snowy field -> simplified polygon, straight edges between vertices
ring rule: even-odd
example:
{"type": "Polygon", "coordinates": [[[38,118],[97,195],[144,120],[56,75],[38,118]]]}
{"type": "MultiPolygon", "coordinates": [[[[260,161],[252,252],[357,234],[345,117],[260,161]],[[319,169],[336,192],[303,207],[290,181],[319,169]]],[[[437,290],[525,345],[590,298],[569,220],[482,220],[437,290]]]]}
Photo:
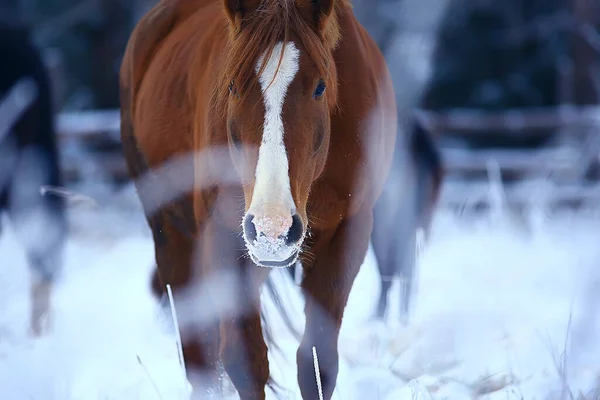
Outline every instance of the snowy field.
{"type": "MultiPolygon", "coordinates": [[[[600,386],[600,217],[592,214],[539,218],[525,228],[508,218],[486,216],[468,220],[440,212],[436,217],[431,240],[420,260],[416,306],[411,325],[403,327],[393,321],[386,325],[371,320],[379,289],[376,263],[370,251],[352,293],[340,341],[341,364],[334,400],[381,399],[541,399],[600,398],[594,390],[600,386]]],[[[178,361],[174,334],[159,319],[158,307],[149,294],[148,283],[153,261],[152,241],[130,190],[106,207],[73,206],[71,212],[72,236],[67,246],[65,274],[55,296],[54,331],[47,337],[33,341],[27,337],[28,306],[28,277],[23,253],[8,225],[0,242],[0,398],[14,400],[186,399],[186,391],[178,361]]],[[[285,354],[270,353],[272,374],[291,391],[285,398],[300,399],[296,386],[295,353],[297,344],[281,322],[264,295],[273,333],[285,354]]],[[[279,286],[288,285],[286,303],[298,326],[302,326],[301,300],[294,285],[277,272],[274,277],[279,286]]]]}

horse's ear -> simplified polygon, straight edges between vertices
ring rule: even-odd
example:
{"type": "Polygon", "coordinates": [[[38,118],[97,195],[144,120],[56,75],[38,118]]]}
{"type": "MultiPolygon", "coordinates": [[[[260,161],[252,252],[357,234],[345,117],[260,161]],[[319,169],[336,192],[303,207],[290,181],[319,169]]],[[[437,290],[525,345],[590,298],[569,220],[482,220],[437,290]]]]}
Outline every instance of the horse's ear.
{"type": "Polygon", "coordinates": [[[234,26],[238,29],[241,27],[241,23],[244,17],[255,10],[259,7],[262,0],[224,0],[225,11],[228,17],[234,26]]]}
{"type": "Polygon", "coordinates": [[[327,23],[333,12],[335,0],[296,0],[297,5],[301,13],[304,17],[315,29],[318,33],[322,34],[326,29],[327,23]]]}

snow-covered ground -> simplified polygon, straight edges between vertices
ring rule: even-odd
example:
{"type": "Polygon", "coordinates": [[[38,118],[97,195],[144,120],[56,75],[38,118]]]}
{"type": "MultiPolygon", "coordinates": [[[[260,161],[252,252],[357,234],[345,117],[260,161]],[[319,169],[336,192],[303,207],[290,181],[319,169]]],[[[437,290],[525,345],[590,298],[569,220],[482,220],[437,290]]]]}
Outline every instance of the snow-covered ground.
{"type": "MultiPolygon", "coordinates": [[[[335,399],[540,399],[560,399],[583,394],[595,400],[593,389],[600,386],[600,216],[573,214],[539,220],[527,230],[505,218],[462,219],[440,212],[435,219],[433,235],[420,261],[418,285],[413,321],[408,327],[371,321],[379,288],[376,263],[370,251],[352,293],[340,341],[341,364],[335,399]]],[[[0,239],[0,398],[13,400],[186,399],[173,332],[160,323],[156,304],[150,296],[148,282],[153,262],[153,244],[130,191],[111,206],[96,208],[83,205],[72,208],[73,233],[67,247],[65,276],[56,292],[52,334],[36,341],[27,337],[28,308],[26,263],[21,249],[9,228],[0,239]]],[[[288,398],[299,398],[295,382],[294,364],[296,344],[264,295],[272,330],[287,359],[283,361],[279,353],[270,354],[272,374],[290,390],[288,398]]],[[[301,327],[301,300],[295,287],[276,272],[274,277],[278,285],[287,285],[286,305],[299,317],[293,320],[301,327]]]]}

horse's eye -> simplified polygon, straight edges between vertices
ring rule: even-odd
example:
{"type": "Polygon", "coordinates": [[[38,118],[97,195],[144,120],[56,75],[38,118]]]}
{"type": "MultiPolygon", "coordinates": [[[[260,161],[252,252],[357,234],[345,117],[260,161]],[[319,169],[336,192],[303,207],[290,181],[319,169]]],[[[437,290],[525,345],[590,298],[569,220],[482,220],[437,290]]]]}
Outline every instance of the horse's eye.
{"type": "Polygon", "coordinates": [[[313,97],[313,98],[317,99],[321,97],[324,93],[326,89],[326,86],[323,80],[321,79],[318,84],[314,92],[313,97]]]}

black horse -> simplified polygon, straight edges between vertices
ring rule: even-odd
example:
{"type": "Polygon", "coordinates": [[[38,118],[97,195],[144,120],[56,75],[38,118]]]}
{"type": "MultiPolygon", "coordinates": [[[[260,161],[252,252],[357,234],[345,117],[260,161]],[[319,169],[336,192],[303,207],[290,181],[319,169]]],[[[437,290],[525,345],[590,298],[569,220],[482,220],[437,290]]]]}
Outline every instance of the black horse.
{"type": "Polygon", "coordinates": [[[31,328],[35,335],[42,333],[42,319],[50,311],[50,297],[52,286],[60,270],[67,229],[64,200],[60,197],[42,194],[43,186],[60,186],[59,157],[54,126],[51,92],[48,74],[39,51],[32,42],[26,29],[0,18],[0,107],[0,212],[6,212],[26,253],[32,273],[31,295],[32,301],[31,328]]]}

